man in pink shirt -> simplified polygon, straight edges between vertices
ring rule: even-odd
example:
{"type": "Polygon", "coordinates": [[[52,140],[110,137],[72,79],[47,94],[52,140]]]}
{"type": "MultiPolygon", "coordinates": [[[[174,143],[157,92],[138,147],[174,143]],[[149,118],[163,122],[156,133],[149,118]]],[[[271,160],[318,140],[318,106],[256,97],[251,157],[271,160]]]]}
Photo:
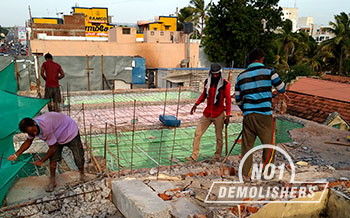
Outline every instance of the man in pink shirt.
{"type": "Polygon", "coordinates": [[[50,159],[50,182],[46,190],[48,192],[52,192],[56,186],[55,179],[55,173],[57,165],[57,161],[61,161],[61,154],[64,146],[68,146],[71,150],[73,154],[75,162],[80,172],[80,179],[85,182],[86,178],[84,171],[84,152],[80,137],[78,126],[71,118],[64,114],[53,112],[48,112],[33,119],[27,118],[22,119],[19,125],[20,131],[28,134],[26,141],[21,146],[19,150],[12,155],[8,157],[8,161],[13,161],[26,150],[30,147],[35,137],[37,136],[48,144],[49,149],[43,158],[34,162],[35,166],[42,166],[47,159],[50,159]]]}
{"type": "Polygon", "coordinates": [[[200,143],[201,136],[203,135],[211,123],[214,123],[215,127],[216,135],[216,151],[213,160],[216,161],[220,158],[222,154],[223,140],[222,129],[223,131],[224,123],[228,125],[231,108],[230,83],[222,77],[222,73],[221,66],[216,63],[212,63],[210,69],[208,79],[205,80],[204,89],[201,95],[195,104],[192,108],[190,113],[193,114],[199,104],[207,100],[207,106],[204,111],[201,119],[199,124],[196,129],[193,142],[193,151],[191,156],[186,158],[186,160],[196,160],[198,159],[200,143]]]}
{"type": "Polygon", "coordinates": [[[49,111],[54,111],[59,112],[58,109],[58,103],[61,102],[61,95],[59,87],[59,82],[57,81],[61,79],[64,77],[64,73],[61,67],[58,63],[54,62],[51,54],[48,53],[44,55],[46,62],[43,63],[41,69],[41,75],[46,82],[45,85],[45,98],[49,99],[53,99],[49,102],[48,107],[49,111]],[[53,102],[54,108],[52,108],[52,100],[53,102]]]}

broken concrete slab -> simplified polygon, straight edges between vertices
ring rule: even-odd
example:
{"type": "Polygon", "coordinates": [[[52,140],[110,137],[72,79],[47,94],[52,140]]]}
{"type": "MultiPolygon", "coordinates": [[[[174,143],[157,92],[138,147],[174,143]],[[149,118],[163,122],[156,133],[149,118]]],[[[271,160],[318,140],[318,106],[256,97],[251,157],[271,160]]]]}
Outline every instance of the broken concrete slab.
{"type": "Polygon", "coordinates": [[[158,193],[163,193],[168,190],[174,189],[176,188],[174,184],[168,181],[159,181],[151,180],[147,185],[149,186],[158,193]]]}
{"type": "Polygon", "coordinates": [[[171,212],[173,216],[181,218],[186,218],[190,216],[194,216],[196,214],[200,214],[201,212],[198,207],[193,204],[188,198],[179,198],[177,201],[172,203],[172,212],[171,212]]]}
{"type": "Polygon", "coordinates": [[[316,192],[312,198],[297,198],[290,201],[309,201],[307,200],[314,201],[320,199],[320,203],[270,203],[266,205],[256,213],[250,216],[253,218],[263,218],[267,217],[271,218],[290,217],[319,217],[319,216],[326,206],[327,202],[328,190],[326,190],[322,196],[322,192],[316,192]]]}
{"type": "MultiPolygon", "coordinates": [[[[45,176],[35,176],[24,178],[19,179],[12,187],[7,194],[6,199],[7,205],[17,204],[20,203],[45,197],[50,194],[45,191],[45,189],[49,183],[49,176],[43,175],[45,176]]],[[[57,186],[54,190],[58,190],[63,187],[69,184],[69,185],[78,184],[80,177],[79,172],[75,171],[69,171],[62,174],[56,175],[56,182],[57,186]]],[[[86,174],[90,179],[94,179],[94,175],[86,174]]]]}
{"type": "Polygon", "coordinates": [[[140,217],[151,218],[163,218],[170,217],[170,211],[171,207],[169,202],[166,202],[159,198],[156,192],[152,191],[151,188],[146,185],[141,181],[137,180],[132,180],[124,181],[116,180],[112,182],[112,200],[121,213],[126,217],[131,217],[135,218],[140,217]]]}

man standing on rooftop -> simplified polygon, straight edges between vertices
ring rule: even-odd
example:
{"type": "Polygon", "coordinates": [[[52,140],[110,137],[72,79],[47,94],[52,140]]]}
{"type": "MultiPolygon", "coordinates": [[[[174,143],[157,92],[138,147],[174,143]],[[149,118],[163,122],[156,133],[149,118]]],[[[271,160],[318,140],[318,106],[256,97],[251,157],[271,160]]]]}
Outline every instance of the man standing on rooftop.
{"type": "Polygon", "coordinates": [[[203,102],[207,99],[207,106],[204,111],[199,123],[195,131],[195,134],[193,142],[193,151],[191,156],[186,158],[186,160],[197,160],[199,155],[200,140],[202,136],[208,128],[211,123],[214,123],[215,127],[216,135],[216,151],[213,160],[215,162],[222,156],[223,138],[222,132],[224,124],[228,124],[231,110],[231,100],[230,91],[231,85],[227,80],[223,79],[221,66],[216,63],[211,64],[211,65],[208,77],[205,81],[204,85],[204,89],[201,95],[195,104],[192,108],[190,114],[192,114],[195,112],[198,105],[203,102]],[[226,111],[226,117],[225,114],[225,109],[226,111]]]}
{"type": "MultiPolygon", "coordinates": [[[[243,122],[242,145],[241,153],[242,157],[251,149],[253,148],[255,141],[257,135],[259,137],[263,144],[273,144],[274,121],[272,115],[272,85],[276,88],[279,93],[285,93],[285,85],[278,75],[273,69],[265,67],[264,62],[264,52],[262,49],[256,48],[249,53],[248,60],[248,68],[240,74],[237,78],[235,86],[235,99],[243,113],[243,122]]],[[[246,178],[249,176],[252,164],[253,157],[251,154],[243,165],[243,174],[246,178]]],[[[264,165],[274,160],[274,153],[267,149],[263,149],[263,161],[264,165]]]]}
{"type": "Polygon", "coordinates": [[[51,99],[48,105],[49,112],[50,111],[54,111],[59,112],[58,105],[59,102],[61,102],[61,96],[58,79],[59,80],[61,79],[65,76],[63,71],[61,67],[58,63],[54,62],[51,54],[48,53],[44,55],[46,62],[43,63],[41,69],[41,75],[46,82],[45,85],[45,98],[47,99],[51,99]],[[53,103],[53,109],[52,106],[52,101],[53,103]]]}

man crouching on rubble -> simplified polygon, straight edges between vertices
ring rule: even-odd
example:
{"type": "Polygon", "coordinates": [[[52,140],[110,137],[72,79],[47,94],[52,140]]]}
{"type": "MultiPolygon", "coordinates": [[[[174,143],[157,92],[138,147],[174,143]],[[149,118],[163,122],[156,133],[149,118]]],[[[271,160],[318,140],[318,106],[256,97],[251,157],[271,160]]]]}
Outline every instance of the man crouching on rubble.
{"type": "Polygon", "coordinates": [[[79,130],[77,124],[69,117],[67,115],[55,112],[48,112],[33,119],[29,118],[25,118],[20,121],[19,126],[20,131],[28,134],[26,141],[21,146],[19,150],[7,158],[10,161],[14,161],[26,150],[30,147],[35,137],[37,136],[48,144],[49,148],[47,152],[43,158],[34,162],[35,166],[42,166],[47,159],[50,159],[50,182],[46,190],[48,192],[52,192],[56,186],[55,179],[55,173],[57,165],[57,161],[60,161],[62,152],[64,146],[68,146],[73,154],[75,162],[80,172],[80,180],[85,182],[87,178],[84,173],[84,152],[80,137],[79,130]]]}

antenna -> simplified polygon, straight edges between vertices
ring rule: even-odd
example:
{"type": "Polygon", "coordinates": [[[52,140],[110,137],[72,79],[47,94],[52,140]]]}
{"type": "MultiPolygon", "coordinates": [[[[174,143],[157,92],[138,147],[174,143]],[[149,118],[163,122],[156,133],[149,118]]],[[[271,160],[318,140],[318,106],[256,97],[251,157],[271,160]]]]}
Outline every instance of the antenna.
{"type": "Polygon", "coordinates": [[[294,0],[294,8],[297,8],[297,0],[294,0]]]}

